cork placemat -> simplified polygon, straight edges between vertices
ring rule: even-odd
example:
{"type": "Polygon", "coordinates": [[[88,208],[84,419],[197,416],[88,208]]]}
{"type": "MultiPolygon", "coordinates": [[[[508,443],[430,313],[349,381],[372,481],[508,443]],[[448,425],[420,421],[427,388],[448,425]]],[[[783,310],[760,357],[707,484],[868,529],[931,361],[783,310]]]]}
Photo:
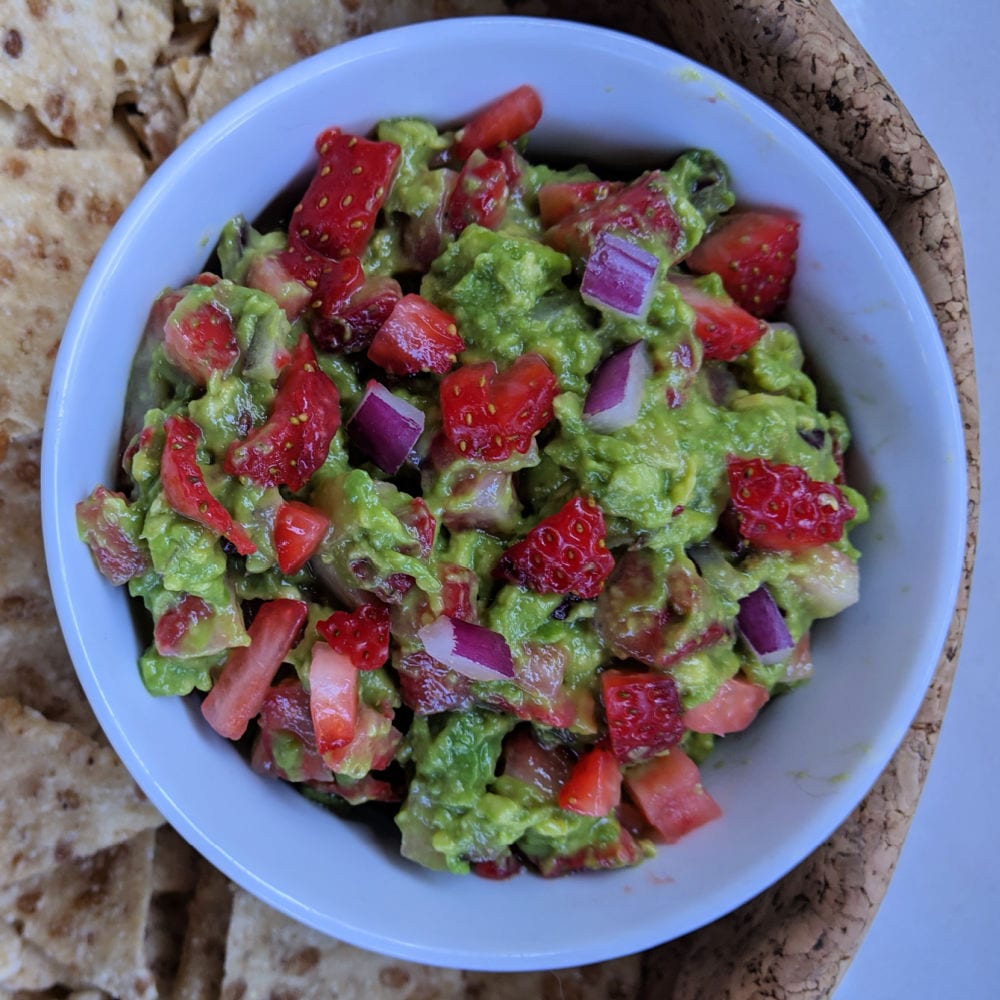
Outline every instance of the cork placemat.
{"type": "Polygon", "coordinates": [[[737,1000],[763,996],[816,1000],[831,994],[868,928],[887,887],[923,785],[952,683],[967,607],[979,498],[978,415],[962,251],[952,190],[937,158],[828,0],[413,0],[138,0],[77,6],[15,0],[0,11],[0,368],[0,669],[0,740],[22,764],[0,775],[0,804],[18,801],[16,814],[5,815],[0,862],[0,997],[342,997],[633,997],[637,1000],[737,1000]],[[90,261],[132,194],[171,150],[213,112],[264,77],[301,58],[371,30],[446,16],[505,13],[545,15],[604,24],[674,48],[743,84],[813,137],[846,171],[889,226],[925,288],[951,361],[965,423],[970,493],[965,575],[946,647],[920,714],[875,788],[834,836],[779,883],[731,915],[645,955],[557,973],[484,976],[379,959],[299,927],[232,886],[175,835],[140,795],[105,743],[66,656],[45,580],[38,511],[38,455],[49,372],[69,310],[90,261]],[[72,787],[50,764],[53,748],[70,748],[82,776],[72,787]]]}

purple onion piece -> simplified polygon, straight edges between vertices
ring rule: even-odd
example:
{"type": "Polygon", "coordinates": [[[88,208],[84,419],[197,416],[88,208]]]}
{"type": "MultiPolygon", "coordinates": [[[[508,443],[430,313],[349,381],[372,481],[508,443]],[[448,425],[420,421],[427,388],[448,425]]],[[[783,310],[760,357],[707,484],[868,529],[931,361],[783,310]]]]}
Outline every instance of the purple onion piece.
{"type": "Polygon", "coordinates": [[[425,418],[422,411],[396,396],[375,380],[369,380],[359,405],[345,427],[353,443],[387,474],[396,474],[423,432],[425,418]]]}
{"type": "Polygon", "coordinates": [[[825,443],[826,435],[822,429],[816,428],[805,430],[799,429],[798,434],[802,440],[815,449],[821,449],[825,443]]]}
{"type": "Polygon", "coordinates": [[[583,417],[589,428],[602,433],[611,433],[631,424],[637,419],[642,400],[645,383],[652,371],[644,342],[638,341],[608,357],[596,370],[583,409],[583,417]]]}
{"type": "Polygon", "coordinates": [[[582,298],[591,305],[631,318],[645,319],[652,298],[659,261],[655,255],[631,242],[605,231],[598,234],[583,274],[580,291],[582,298]]]}
{"type": "Polygon", "coordinates": [[[763,664],[768,665],[783,661],[793,649],[795,645],[781,612],[765,584],[739,601],[740,608],[736,621],[737,630],[754,655],[763,664]]]}
{"type": "Polygon", "coordinates": [[[418,635],[427,653],[445,666],[474,680],[487,680],[510,679],[515,675],[511,651],[503,636],[485,627],[443,615],[430,624],[419,629],[418,635]]]}

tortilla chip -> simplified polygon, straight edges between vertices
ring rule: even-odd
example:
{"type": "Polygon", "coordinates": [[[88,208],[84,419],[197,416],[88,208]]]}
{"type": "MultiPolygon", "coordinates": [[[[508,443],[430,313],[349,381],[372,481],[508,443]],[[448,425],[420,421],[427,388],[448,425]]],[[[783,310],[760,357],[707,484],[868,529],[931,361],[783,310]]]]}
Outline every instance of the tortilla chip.
{"type": "Polygon", "coordinates": [[[40,434],[10,441],[0,434],[0,562],[5,569],[0,584],[0,697],[13,697],[53,720],[72,724],[88,735],[96,738],[101,730],[85,698],[68,655],[52,604],[45,568],[38,494],[40,434]]]}
{"type": "Polygon", "coordinates": [[[639,995],[642,982],[642,956],[638,954],[618,959],[575,968],[519,973],[491,973],[465,972],[463,996],[475,1000],[523,1000],[528,997],[543,1000],[591,1000],[596,997],[605,1000],[631,1000],[639,995]]]}
{"type": "Polygon", "coordinates": [[[22,962],[22,944],[20,936],[16,929],[7,923],[0,922],[0,986],[19,972],[22,962]]]}
{"type": "Polygon", "coordinates": [[[165,824],[156,831],[153,877],[153,891],[157,894],[173,894],[188,895],[194,892],[197,882],[199,856],[191,846],[171,827],[165,824]]]}
{"type": "Polygon", "coordinates": [[[197,888],[188,909],[188,924],[172,995],[173,1000],[215,1000],[220,996],[224,971],[225,951],[232,906],[232,891],[229,881],[207,861],[199,860],[197,888]]]}
{"type": "Polygon", "coordinates": [[[8,931],[17,936],[19,951],[19,960],[17,969],[9,976],[0,981],[0,991],[11,991],[11,995],[20,995],[26,991],[34,995],[51,989],[69,978],[69,972],[37,946],[24,938],[11,925],[3,924],[8,931]]]}
{"type": "Polygon", "coordinates": [[[22,935],[61,967],[60,982],[72,987],[98,987],[123,1000],[152,1000],[156,995],[154,980],[144,961],[144,933],[152,889],[153,832],[149,831],[86,858],[73,860],[51,871],[23,880],[0,891],[0,913],[20,926],[22,935]]]}
{"type": "Polygon", "coordinates": [[[0,370],[18,373],[16,378],[0,381],[0,429],[11,435],[36,432],[42,425],[52,364],[65,323],[86,272],[109,230],[146,176],[141,158],[131,153],[38,148],[19,151],[0,151],[0,184],[4,205],[0,223],[0,330],[0,370]]]}
{"type": "Polygon", "coordinates": [[[153,976],[158,996],[168,996],[172,994],[186,930],[189,898],[185,895],[172,893],[154,893],[149,907],[144,936],[144,950],[145,964],[153,976]]]}
{"type": "Polygon", "coordinates": [[[0,758],[6,762],[0,776],[0,885],[7,885],[73,859],[85,857],[163,823],[159,813],[140,791],[112,750],[101,745],[65,724],[53,722],[12,699],[0,700],[0,758]]]}
{"type": "Polygon", "coordinates": [[[265,1000],[275,995],[291,1000],[327,1000],[331,995],[331,984],[335,984],[338,1000],[397,1000],[414,995],[447,997],[462,995],[462,972],[455,970],[428,967],[371,953],[325,936],[290,919],[240,889],[235,889],[227,944],[222,1000],[265,1000]]]}
{"type": "Polygon", "coordinates": [[[180,130],[187,118],[186,104],[177,87],[176,79],[170,66],[162,66],[155,69],[137,99],[135,111],[128,114],[128,121],[138,137],[152,164],[158,166],[175,148],[180,130]]]}
{"type": "Polygon", "coordinates": [[[3,56],[0,60],[0,99],[16,111],[31,109],[45,128],[54,136],[85,146],[97,144],[111,124],[113,108],[119,95],[136,89],[147,77],[172,31],[171,0],[132,0],[128,4],[99,0],[84,4],[58,0],[17,3],[5,15],[3,56]]]}
{"type": "Polygon", "coordinates": [[[338,0],[320,3],[315,0],[222,0],[219,4],[219,22],[211,40],[211,60],[201,75],[189,105],[189,118],[180,132],[180,139],[184,138],[213,114],[255,84],[297,61],[350,38],[344,5],[338,0]]]}

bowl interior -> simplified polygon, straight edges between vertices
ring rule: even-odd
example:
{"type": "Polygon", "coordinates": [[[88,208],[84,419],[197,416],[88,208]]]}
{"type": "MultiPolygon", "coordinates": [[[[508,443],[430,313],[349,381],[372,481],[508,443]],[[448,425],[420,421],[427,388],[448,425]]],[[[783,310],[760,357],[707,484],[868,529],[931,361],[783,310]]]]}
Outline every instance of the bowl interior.
{"type": "Polygon", "coordinates": [[[580,25],[518,18],[437,21],[362,38],[301,63],[242,97],[197,133],[154,175],[119,222],[89,274],[67,329],[53,378],[43,453],[44,520],[50,575],[65,636],[87,694],[115,749],[165,817],[228,876],[290,915],[351,943],[420,961],[469,968],[513,970],[581,964],[638,950],[690,931],[739,905],[777,879],[827,837],[866,793],[903,735],[932,676],[953,610],[965,533],[965,453],[950,371],[931,313],[900,252],[864,201],[819,149],[749,94],[691,61],[636,39],[580,25]],[[278,784],[257,778],[231,748],[208,731],[194,707],[179,699],[155,700],[144,691],[134,665],[140,649],[125,596],[100,579],[74,528],[73,504],[113,474],[128,368],[150,304],[164,286],[183,282],[205,262],[225,221],[239,212],[251,218],[310,164],[314,134],[330,123],[365,132],[381,117],[417,113],[443,124],[459,122],[492,97],[527,80],[539,88],[546,112],[528,153],[652,166],[691,146],[712,148],[728,162],[741,201],[791,208],[802,220],[802,242],[791,313],[833,405],[847,413],[855,435],[854,480],[878,501],[856,540],[862,551],[862,602],[815,634],[816,677],[793,696],[776,701],[746,736],[727,739],[706,767],[705,779],[726,815],[635,870],[548,881],[526,876],[503,883],[429,873],[397,858],[394,844],[359,824],[337,821],[278,784]]]}

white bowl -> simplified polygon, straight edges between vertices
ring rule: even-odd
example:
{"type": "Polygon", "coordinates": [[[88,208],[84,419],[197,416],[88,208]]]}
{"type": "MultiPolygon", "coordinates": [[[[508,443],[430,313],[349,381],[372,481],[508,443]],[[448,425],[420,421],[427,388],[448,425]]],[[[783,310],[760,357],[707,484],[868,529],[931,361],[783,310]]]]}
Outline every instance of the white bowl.
{"type": "Polygon", "coordinates": [[[917,711],[944,642],[960,579],[966,510],[963,436],[951,374],[933,317],[901,253],[862,197],[819,149],[751,94],[690,60],[632,37],[570,23],[509,17],[430,22],[363,38],[322,53],[261,84],[210,121],[156,172],[117,224],[85,282],[62,342],[51,389],[43,453],[43,514],[50,575],[63,628],[83,686],[112,744],[149,797],[183,836],[237,883],[295,918],[356,945],[427,963],[474,969],[523,970],[585,963],[633,952],[684,934],[730,911],[774,882],[819,845],[848,815],[882,771],[917,711]],[[338,821],[281,784],[256,777],[233,749],[208,730],[190,701],[151,698],[135,669],[140,650],[126,596],[102,580],[75,532],[74,503],[113,474],[129,365],[150,304],[160,290],[199,271],[226,220],[240,212],[251,218],[312,162],[314,135],[330,123],[365,132],[381,117],[411,113],[454,124],[493,97],[523,82],[537,86],[546,109],[529,152],[537,158],[559,151],[580,159],[651,165],[693,145],[713,149],[729,163],[740,200],[792,209],[802,220],[802,243],[790,316],[829,392],[825,403],[846,412],[855,433],[853,479],[876,499],[870,523],[853,536],[863,552],[861,602],[814,633],[815,677],[807,686],[775,704],[744,737],[725,740],[704,773],[725,815],[636,869],[548,880],[526,875],[501,883],[428,872],[397,857],[395,847],[358,824],[338,821]]]}

